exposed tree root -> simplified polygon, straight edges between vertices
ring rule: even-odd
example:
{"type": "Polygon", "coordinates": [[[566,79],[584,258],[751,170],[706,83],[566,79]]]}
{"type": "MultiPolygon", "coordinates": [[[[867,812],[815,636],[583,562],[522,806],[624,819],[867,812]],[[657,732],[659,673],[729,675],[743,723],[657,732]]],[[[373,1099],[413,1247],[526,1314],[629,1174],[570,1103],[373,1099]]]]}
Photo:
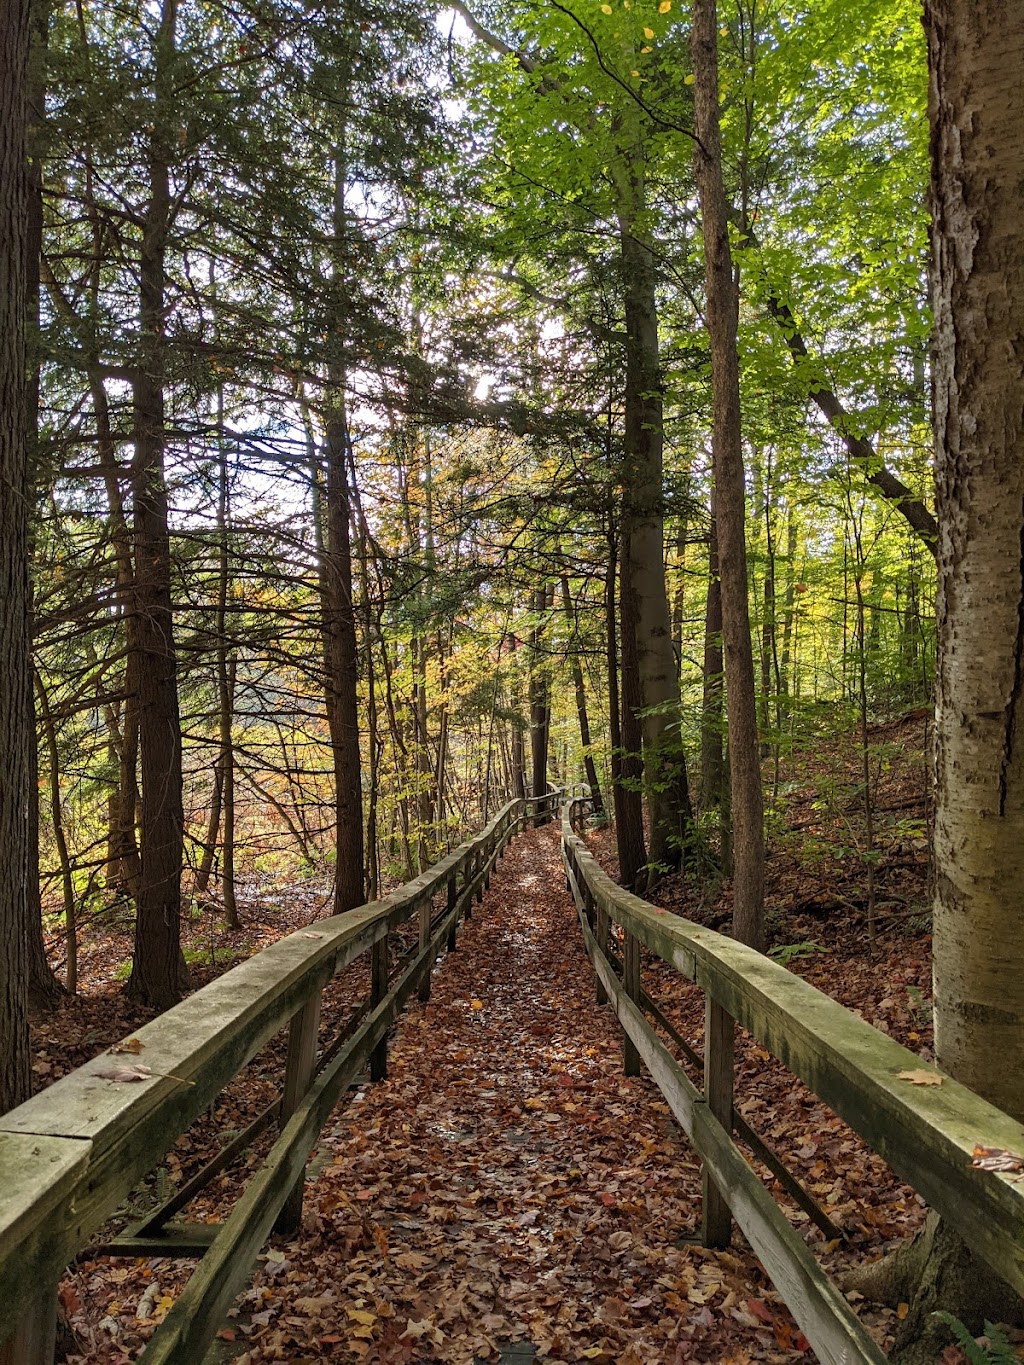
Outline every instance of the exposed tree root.
{"type": "Polygon", "coordinates": [[[986,1320],[1018,1325],[1024,1322],[1024,1301],[973,1256],[958,1234],[941,1222],[937,1214],[931,1211],[917,1236],[888,1256],[845,1275],[840,1282],[844,1290],[856,1290],[869,1300],[895,1307],[906,1302],[910,1309],[900,1324],[890,1359],[898,1365],[933,1365],[953,1338],[949,1328],[934,1315],[943,1310],[959,1318],[973,1335],[981,1335],[986,1320]]]}

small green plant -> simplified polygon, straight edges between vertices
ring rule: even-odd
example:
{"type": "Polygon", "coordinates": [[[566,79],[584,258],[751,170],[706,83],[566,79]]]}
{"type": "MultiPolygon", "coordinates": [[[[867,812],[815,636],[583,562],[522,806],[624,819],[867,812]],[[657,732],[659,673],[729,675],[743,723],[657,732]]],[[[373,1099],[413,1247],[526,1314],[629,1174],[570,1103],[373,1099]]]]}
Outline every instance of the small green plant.
{"type": "Polygon", "coordinates": [[[1004,1329],[988,1321],[984,1323],[984,1345],[976,1340],[964,1323],[950,1313],[943,1311],[933,1315],[949,1327],[958,1343],[964,1351],[971,1365],[1019,1365],[1019,1358],[1004,1329]]]}
{"type": "Polygon", "coordinates": [[[132,960],[128,959],[118,964],[114,970],[114,975],[117,980],[125,981],[130,977],[132,966],[132,960]]]}
{"type": "Polygon", "coordinates": [[[829,950],[816,942],[808,941],[799,943],[780,945],[770,950],[768,955],[786,968],[793,961],[810,957],[816,954],[826,954],[829,950]]]}
{"type": "Polygon", "coordinates": [[[187,963],[191,965],[210,965],[231,960],[235,955],[235,950],[230,947],[219,947],[212,949],[198,949],[186,946],[183,950],[183,955],[187,963]]]}

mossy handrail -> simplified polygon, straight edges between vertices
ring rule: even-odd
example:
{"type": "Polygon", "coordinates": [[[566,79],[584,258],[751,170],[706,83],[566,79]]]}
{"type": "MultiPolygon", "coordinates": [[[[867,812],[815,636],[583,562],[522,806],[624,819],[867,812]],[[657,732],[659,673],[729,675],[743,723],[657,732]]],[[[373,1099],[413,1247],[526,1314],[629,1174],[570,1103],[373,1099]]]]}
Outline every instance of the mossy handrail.
{"type": "Polygon", "coordinates": [[[620,887],[604,872],[572,826],[579,801],[563,806],[562,845],[566,874],[603,995],[611,1002],[624,1029],[627,1070],[633,1057],[641,1057],[705,1164],[704,1241],[713,1246],[727,1241],[733,1216],[766,1267],[819,1358],[824,1361],[880,1361],[884,1358],[742,1156],[731,1137],[734,1020],[739,1023],[852,1128],[953,1227],[988,1266],[1018,1292],[1024,1293],[1024,1184],[971,1164],[976,1144],[1024,1154],[1024,1126],[943,1073],[781,965],[739,942],[658,908],[620,887]],[[706,991],[705,1093],[697,1092],[642,1012],[639,948],[641,944],[706,991]],[[612,923],[623,930],[623,977],[617,977],[605,953],[612,923]],[[912,1084],[899,1073],[923,1071],[937,1078],[934,1084],[912,1084]]]}
{"type": "Polygon", "coordinates": [[[426,999],[433,962],[446,943],[453,948],[458,920],[481,897],[505,845],[534,815],[557,808],[559,793],[511,801],[473,838],[387,897],[290,934],[251,957],[135,1032],[142,1049],[137,1057],[103,1053],[0,1118],[0,1364],[35,1365],[51,1360],[57,1283],[65,1267],[225,1086],[283,1026],[290,1030],[281,1109],[281,1136],[200,1262],[200,1266],[143,1353],[146,1363],[170,1361],[191,1365],[203,1352],[272,1226],[295,1226],[301,1213],[302,1176],[307,1155],[340,1093],[369,1058],[372,1079],[385,1074],[387,1033],[414,988],[426,999]],[[330,979],[368,949],[372,955],[370,1000],[354,1031],[316,1065],[321,992],[330,979]],[[389,982],[388,935],[416,915],[420,940],[410,964],[389,982]],[[138,1061],[153,1073],[137,1083],[121,1083],[98,1075],[116,1064],[138,1061]],[[434,913],[434,897],[448,892],[439,916],[434,913]]]}

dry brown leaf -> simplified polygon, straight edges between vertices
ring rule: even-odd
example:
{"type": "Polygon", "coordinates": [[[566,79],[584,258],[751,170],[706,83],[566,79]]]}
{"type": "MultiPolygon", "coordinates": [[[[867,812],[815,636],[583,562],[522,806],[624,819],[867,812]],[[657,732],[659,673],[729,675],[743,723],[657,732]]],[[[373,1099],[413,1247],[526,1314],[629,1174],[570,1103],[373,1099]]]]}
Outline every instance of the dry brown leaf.
{"type": "Polygon", "coordinates": [[[976,1168],[995,1172],[1012,1173],[1024,1170],[1024,1157],[1019,1156],[1003,1148],[974,1145],[972,1165],[976,1168]]]}
{"type": "Polygon", "coordinates": [[[941,1086],[943,1082],[943,1077],[937,1073],[923,1068],[918,1068],[897,1073],[897,1078],[919,1086],[941,1086]]]}
{"type": "Polygon", "coordinates": [[[111,1046],[109,1050],[111,1054],[137,1054],[141,1052],[145,1046],[136,1036],[128,1039],[111,1046]]]}

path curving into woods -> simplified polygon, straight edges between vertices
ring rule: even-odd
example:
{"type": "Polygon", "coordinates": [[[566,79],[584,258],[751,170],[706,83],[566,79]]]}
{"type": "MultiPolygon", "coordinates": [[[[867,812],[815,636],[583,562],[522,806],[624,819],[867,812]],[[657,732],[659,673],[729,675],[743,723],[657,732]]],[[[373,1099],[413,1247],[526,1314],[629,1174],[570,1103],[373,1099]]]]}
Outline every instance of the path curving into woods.
{"type": "Polygon", "coordinates": [[[556,833],[552,827],[517,838],[496,869],[490,891],[435,972],[431,1002],[411,1007],[392,1042],[388,1080],[363,1089],[329,1121],[310,1167],[301,1237],[275,1241],[220,1341],[224,1356],[245,1361],[440,1362],[531,1358],[520,1342],[531,1342],[541,1360],[634,1362],[796,1360],[784,1310],[747,1251],[710,1252],[687,1243],[700,1211],[700,1169],[653,1084],[623,1077],[618,1028],[609,1010],[594,1003],[594,981],[561,870],[556,833]]]}

